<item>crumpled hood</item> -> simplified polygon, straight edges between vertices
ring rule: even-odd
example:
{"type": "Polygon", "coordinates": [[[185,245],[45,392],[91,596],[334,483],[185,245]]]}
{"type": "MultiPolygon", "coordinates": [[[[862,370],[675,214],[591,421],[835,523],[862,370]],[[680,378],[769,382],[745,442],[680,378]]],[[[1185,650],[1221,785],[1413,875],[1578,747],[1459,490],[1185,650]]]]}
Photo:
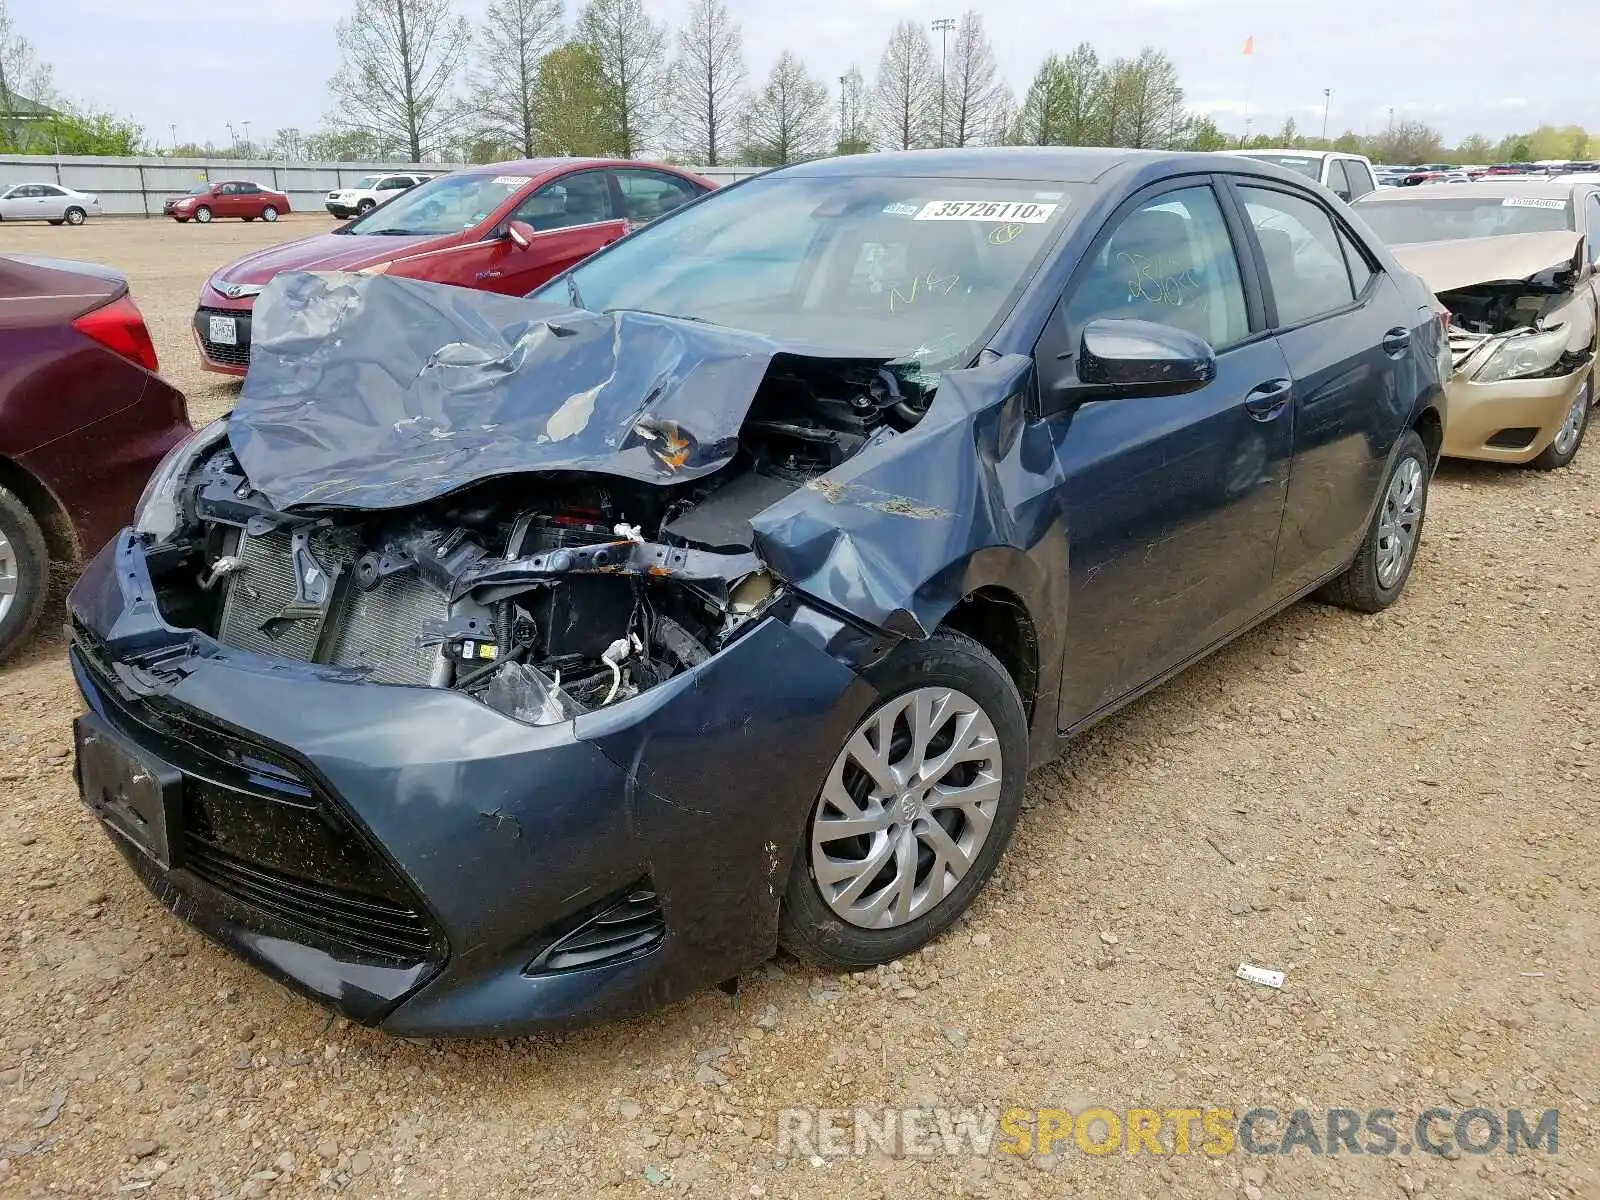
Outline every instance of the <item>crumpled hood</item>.
{"type": "MultiPolygon", "coordinates": [[[[604,316],[559,305],[387,276],[286,272],[275,278],[255,303],[250,370],[230,421],[230,441],[249,480],[281,510],[309,504],[375,510],[413,506],[482,479],[537,470],[589,471],[653,483],[676,483],[710,474],[732,460],[741,426],[775,356],[809,353],[762,335],[676,318],[624,310],[604,316]]],[[[885,359],[826,353],[827,359],[879,366],[885,359]]]]}
{"type": "Polygon", "coordinates": [[[264,249],[243,257],[219,271],[212,278],[212,283],[266,284],[281,272],[357,270],[377,263],[391,261],[443,240],[436,236],[401,237],[350,235],[327,233],[264,249]]]}
{"type": "Polygon", "coordinates": [[[1402,244],[1389,247],[1396,258],[1409,270],[1421,277],[1436,294],[1481,284],[1525,282],[1542,273],[1560,270],[1572,261],[1582,234],[1572,231],[1550,231],[1446,241],[1402,244]]]}

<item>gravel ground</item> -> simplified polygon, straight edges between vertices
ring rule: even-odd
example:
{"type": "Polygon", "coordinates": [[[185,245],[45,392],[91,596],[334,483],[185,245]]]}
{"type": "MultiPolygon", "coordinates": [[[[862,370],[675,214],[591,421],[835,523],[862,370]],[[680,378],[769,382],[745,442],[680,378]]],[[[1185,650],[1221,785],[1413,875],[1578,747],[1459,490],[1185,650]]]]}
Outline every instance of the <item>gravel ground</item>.
{"type": "MultiPolygon", "coordinates": [[[[1436,482],[1424,546],[1404,601],[1378,618],[1301,604],[1091,733],[1061,762],[1036,773],[1003,875],[951,935],[892,969],[841,979],[778,960],[744,980],[738,1003],[713,990],[650,1017],[579,1034],[495,1043],[409,1043],[347,1025],[257,975],[176,922],[136,883],[74,796],[68,719],[78,706],[59,639],[59,598],[40,643],[0,674],[6,802],[0,817],[0,1189],[6,1195],[304,1196],[738,1196],[858,1198],[920,1195],[1193,1197],[1598,1196],[1600,822],[1596,818],[1600,448],[1591,447],[1572,470],[1548,474],[1448,465],[1436,482]],[[778,1153],[778,1109],[851,1106],[1275,1107],[1560,1109],[1558,1156],[1090,1156],[1079,1151],[1033,1158],[872,1153],[847,1160],[778,1153]],[[1234,980],[1242,960],[1287,971],[1281,993],[1234,980]]],[[[197,420],[226,409],[236,389],[199,371],[187,324],[204,274],[247,249],[328,227],[312,216],[276,225],[134,223],[0,229],[0,248],[115,263],[129,274],[170,376],[187,391],[197,420]]]]}

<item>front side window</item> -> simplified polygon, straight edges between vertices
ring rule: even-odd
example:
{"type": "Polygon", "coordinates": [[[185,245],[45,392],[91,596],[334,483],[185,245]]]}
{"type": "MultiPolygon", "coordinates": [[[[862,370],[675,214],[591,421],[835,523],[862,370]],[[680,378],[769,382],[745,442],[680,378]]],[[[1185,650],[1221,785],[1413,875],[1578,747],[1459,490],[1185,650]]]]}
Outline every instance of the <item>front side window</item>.
{"type": "Polygon", "coordinates": [[[602,171],[587,171],[565,176],[540,188],[516,210],[512,218],[525,222],[540,232],[606,221],[615,218],[607,179],[602,171]]]}
{"type": "Polygon", "coordinates": [[[1173,326],[1199,336],[1215,348],[1226,347],[1248,335],[1247,307],[1237,258],[1218,200],[1209,185],[1162,193],[1123,218],[1095,254],[1066,308],[1068,334],[1076,340],[1087,323],[1098,318],[1138,319],[1173,326]]]}
{"type": "Polygon", "coordinates": [[[501,205],[531,181],[527,175],[461,174],[437,178],[400,194],[345,229],[344,234],[365,235],[408,235],[433,236],[459,232],[480,225],[501,205]]]}
{"type": "Polygon", "coordinates": [[[1326,186],[1336,194],[1347,200],[1353,199],[1354,193],[1351,182],[1345,169],[1345,164],[1339,160],[1332,160],[1329,164],[1329,175],[1326,186]]]}
{"type": "Polygon", "coordinates": [[[1260,244],[1277,309],[1279,325],[1292,326],[1350,305],[1356,296],[1331,215],[1307,198],[1271,189],[1241,185],[1239,190],[1260,244]]]}
{"type": "Polygon", "coordinates": [[[869,355],[913,361],[930,373],[967,361],[1007,313],[1089,188],[1085,185],[1011,180],[781,174],[737,185],[651,223],[534,294],[565,303],[569,277],[583,306],[594,311],[633,309],[697,319],[869,355]]]}

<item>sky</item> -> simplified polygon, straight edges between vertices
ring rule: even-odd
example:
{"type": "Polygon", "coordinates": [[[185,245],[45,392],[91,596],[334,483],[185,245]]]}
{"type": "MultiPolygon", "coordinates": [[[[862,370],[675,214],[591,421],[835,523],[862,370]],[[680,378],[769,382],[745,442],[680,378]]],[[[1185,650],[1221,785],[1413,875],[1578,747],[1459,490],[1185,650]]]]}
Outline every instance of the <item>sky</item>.
{"type": "MultiPolygon", "coordinates": [[[[1546,122],[1600,128],[1600,94],[1591,53],[1552,54],[1548,23],[1534,16],[1497,18],[1489,5],[1477,16],[1456,0],[1166,0],[1116,0],[1109,4],[975,6],[984,17],[1002,73],[1020,96],[1043,54],[1088,40],[1106,60],[1153,44],[1175,60],[1192,109],[1211,114],[1226,131],[1274,132],[1290,114],[1304,134],[1321,133],[1325,89],[1330,89],[1328,131],[1379,132],[1393,116],[1427,120],[1453,142],[1475,131],[1496,138],[1546,122]],[[1245,38],[1253,38],[1254,55],[1242,54],[1245,38]]],[[[228,123],[260,142],[280,127],[319,128],[328,112],[326,81],[338,66],[334,24],[354,6],[349,0],[9,0],[16,27],[54,67],[58,86],[66,96],[135,119],[157,143],[213,141],[228,144],[228,123]]],[[[743,29],[750,75],[762,78],[783,48],[793,49],[831,86],[854,63],[871,78],[884,43],[896,22],[960,15],[960,6],[921,0],[726,0],[743,29]]],[[[653,17],[678,25],[689,0],[644,0],[653,17]]],[[[459,0],[460,11],[478,23],[487,0],[459,0]]]]}

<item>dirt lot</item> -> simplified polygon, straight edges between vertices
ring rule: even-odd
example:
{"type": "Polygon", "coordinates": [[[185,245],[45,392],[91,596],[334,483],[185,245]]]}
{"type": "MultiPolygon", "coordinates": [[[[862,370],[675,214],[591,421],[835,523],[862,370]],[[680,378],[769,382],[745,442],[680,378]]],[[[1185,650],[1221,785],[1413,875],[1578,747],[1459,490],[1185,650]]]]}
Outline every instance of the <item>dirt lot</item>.
{"type": "MultiPolygon", "coordinates": [[[[1600,681],[1600,444],[1557,475],[1448,466],[1436,482],[1424,547],[1404,602],[1376,619],[1304,603],[1092,733],[1065,761],[1037,773],[1003,876],[955,933],[894,969],[841,980],[777,961],[746,979],[738,1006],[714,990],[652,1017],[586,1033],[505,1043],[409,1044],[334,1021],[204,942],[151,901],[79,806],[70,777],[69,718],[79,705],[54,634],[0,674],[0,777],[8,785],[0,832],[0,1195],[493,1196],[901,1197],[926,1195],[1192,1197],[1599,1196],[1600,949],[1600,681]],[[778,1154],[777,1111],[788,1106],[1059,1107],[1394,1108],[1405,1144],[1412,1117],[1429,1108],[1559,1109],[1559,1154],[1411,1156],[1087,1155],[1071,1143],[1048,1157],[778,1154]],[[1281,993],[1234,980],[1241,960],[1287,971],[1281,993]]],[[[0,248],[112,262],[129,273],[169,373],[189,394],[197,419],[226,409],[235,389],[198,371],[187,322],[205,273],[249,248],[327,227],[314,216],[271,225],[147,223],[0,229],[0,248]]]]}

